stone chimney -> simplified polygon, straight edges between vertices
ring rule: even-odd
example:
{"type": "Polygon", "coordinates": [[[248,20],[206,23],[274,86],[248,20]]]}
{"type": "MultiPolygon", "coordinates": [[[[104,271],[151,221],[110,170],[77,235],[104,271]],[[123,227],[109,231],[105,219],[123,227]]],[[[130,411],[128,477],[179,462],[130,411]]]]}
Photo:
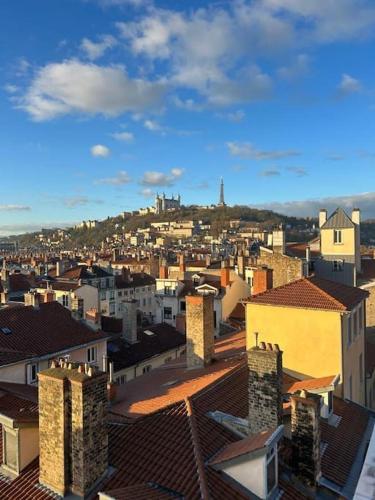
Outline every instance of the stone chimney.
{"type": "Polygon", "coordinates": [[[254,295],[265,292],[267,290],[271,289],[273,285],[273,270],[269,268],[265,267],[254,269],[253,274],[253,289],[252,291],[254,295]]]}
{"type": "Polygon", "coordinates": [[[277,229],[273,230],[272,237],[272,246],[274,251],[280,253],[285,254],[286,248],[286,240],[285,229],[281,223],[280,225],[277,229]]]}
{"type": "Polygon", "coordinates": [[[40,300],[40,296],[38,292],[34,291],[30,291],[24,294],[24,300],[25,306],[32,306],[36,308],[40,307],[39,306],[40,300]]]}
{"type": "Polygon", "coordinates": [[[123,309],[123,314],[122,321],[123,319],[122,336],[130,343],[136,343],[138,340],[137,332],[138,328],[137,323],[137,314],[138,300],[132,299],[122,303],[123,309]]]}
{"type": "Polygon", "coordinates": [[[282,417],[283,413],[282,406],[282,353],[277,344],[274,345],[261,342],[259,346],[253,347],[247,352],[248,365],[249,371],[249,425],[251,434],[275,428],[282,424],[282,417]]]}
{"type": "Polygon", "coordinates": [[[129,283],[131,281],[130,278],[130,271],[128,267],[123,266],[121,270],[122,278],[126,283],[129,283]]]}
{"type": "Polygon", "coordinates": [[[221,274],[221,287],[226,288],[230,283],[230,269],[228,266],[226,261],[224,260],[222,261],[221,274]]]}
{"type": "Polygon", "coordinates": [[[294,463],[297,475],[303,483],[309,487],[314,488],[319,480],[321,473],[321,461],[320,444],[321,440],[320,425],[321,397],[316,394],[310,394],[305,391],[301,391],[299,395],[294,395],[290,397],[291,405],[291,432],[294,463]]]}
{"type": "Polygon", "coordinates": [[[97,483],[105,477],[108,467],[108,439],[106,419],[107,401],[107,374],[96,370],[88,365],[73,368],[71,363],[62,362],[57,368],[54,363],[50,369],[40,372],[38,376],[39,380],[39,479],[40,483],[60,495],[72,494],[81,497],[86,497],[97,483]]]}
{"type": "Polygon", "coordinates": [[[319,228],[320,228],[324,225],[327,220],[327,210],[325,209],[320,209],[319,214],[319,228]]]}
{"type": "Polygon", "coordinates": [[[101,327],[101,323],[100,320],[101,316],[97,309],[93,308],[87,310],[85,316],[85,321],[89,327],[93,329],[93,330],[97,330],[101,327]]]}
{"type": "Polygon", "coordinates": [[[242,253],[237,256],[237,262],[238,274],[243,280],[245,276],[245,257],[242,253]]]}
{"type": "Polygon", "coordinates": [[[213,297],[210,295],[191,295],[186,297],[186,319],[187,365],[188,369],[201,368],[211,363],[214,355],[214,312],[213,297]]]}
{"type": "Polygon", "coordinates": [[[356,208],[355,207],[352,211],[352,216],[351,218],[353,223],[360,225],[360,218],[361,214],[360,209],[356,208]]]}
{"type": "Polygon", "coordinates": [[[56,262],[56,277],[61,276],[64,272],[64,264],[62,260],[60,260],[56,262]]]}
{"type": "Polygon", "coordinates": [[[3,304],[7,304],[8,302],[9,297],[9,293],[7,288],[3,288],[3,290],[0,294],[0,303],[3,304]]]}
{"type": "Polygon", "coordinates": [[[206,267],[209,267],[211,264],[211,254],[207,254],[206,253],[205,258],[206,267]]]}

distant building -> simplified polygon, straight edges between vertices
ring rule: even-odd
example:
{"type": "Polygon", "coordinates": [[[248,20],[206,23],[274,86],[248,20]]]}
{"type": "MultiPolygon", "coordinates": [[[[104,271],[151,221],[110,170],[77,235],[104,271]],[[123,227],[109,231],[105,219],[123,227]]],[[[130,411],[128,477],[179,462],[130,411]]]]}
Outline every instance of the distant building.
{"type": "Polygon", "coordinates": [[[173,195],[172,194],[172,198],[166,198],[165,194],[164,192],[161,196],[157,193],[155,200],[155,210],[156,214],[160,214],[164,212],[170,211],[177,210],[181,207],[181,198],[179,194],[176,199],[175,199],[173,195]]]}

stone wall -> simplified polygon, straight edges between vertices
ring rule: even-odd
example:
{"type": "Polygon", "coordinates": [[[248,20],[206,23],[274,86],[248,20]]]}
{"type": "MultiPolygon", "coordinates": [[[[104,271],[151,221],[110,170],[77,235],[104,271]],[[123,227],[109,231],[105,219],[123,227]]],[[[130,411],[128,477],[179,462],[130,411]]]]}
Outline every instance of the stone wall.
{"type": "Polygon", "coordinates": [[[320,414],[321,400],[320,396],[313,394],[306,394],[303,390],[301,396],[291,396],[291,427],[294,464],[299,477],[308,487],[314,487],[319,479],[321,472],[321,466],[320,443],[321,438],[320,425],[320,414]]]}
{"type": "Polygon", "coordinates": [[[256,264],[267,266],[273,270],[273,287],[281,286],[301,278],[303,277],[303,262],[300,258],[292,257],[277,252],[261,251],[256,264]]]}
{"type": "Polygon", "coordinates": [[[254,347],[249,350],[247,354],[248,358],[249,378],[249,426],[251,434],[277,427],[282,424],[282,354],[277,345],[266,344],[267,346],[262,342],[259,347],[254,347]]]}
{"type": "Polygon", "coordinates": [[[205,366],[211,362],[214,354],[214,316],[213,297],[208,295],[196,295],[194,296],[186,296],[186,324],[187,346],[187,364],[188,368],[197,368],[205,366]]]}
{"type": "Polygon", "coordinates": [[[366,287],[366,289],[370,294],[366,301],[366,326],[369,327],[374,327],[375,325],[375,282],[373,287],[366,287]]]}

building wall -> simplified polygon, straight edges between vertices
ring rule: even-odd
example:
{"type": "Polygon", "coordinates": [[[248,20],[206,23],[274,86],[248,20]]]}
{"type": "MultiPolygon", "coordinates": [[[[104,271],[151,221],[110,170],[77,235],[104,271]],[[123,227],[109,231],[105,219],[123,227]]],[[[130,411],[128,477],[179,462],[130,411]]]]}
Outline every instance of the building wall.
{"type": "Polygon", "coordinates": [[[9,366],[0,367],[0,381],[5,382],[26,384],[26,362],[20,362],[20,363],[9,366]]]}
{"type": "Polygon", "coordinates": [[[163,365],[168,361],[178,359],[182,354],[185,350],[185,344],[177,348],[169,350],[161,354],[148,359],[138,364],[119,370],[114,373],[114,378],[117,383],[121,384],[129,381],[144,374],[143,369],[148,366],[149,366],[151,370],[155,369],[163,365]],[[122,376],[126,377],[121,381],[122,376]]]}
{"type": "Polygon", "coordinates": [[[89,309],[96,308],[99,312],[99,291],[96,287],[89,285],[84,285],[74,291],[74,295],[79,298],[83,299],[84,311],[84,315],[89,309]]]}
{"type": "Polygon", "coordinates": [[[222,300],[222,319],[225,321],[233,311],[237,304],[241,299],[248,298],[250,294],[250,288],[243,279],[236,275],[235,276],[230,287],[227,288],[226,293],[222,300]]]}
{"type": "Polygon", "coordinates": [[[338,244],[334,242],[334,229],[322,229],[320,234],[321,244],[321,254],[324,256],[336,256],[338,257],[343,256],[348,257],[352,256],[354,260],[356,243],[355,240],[355,232],[354,228],[347,228],[341,229],[342,235],[342,243],[338,244]]]}
{"type": "Polygon", "coordinates": [[[322,311],[298,308],[270,306],[248,303],[246,307],[247,348],[254,346],[256,342],[254,332],[258,332],[258,342],[263,341],[279,345],[283,353],[283,367],[293,375],[300,379],[312,377],[319,377],[338,374],[342,375],[341,328],[341,314],[333,311],[322,311]]]}
{"type": "Polygon", "coordinates": [[[20,454],[19,458],[20,460],[20,470],[22,470],[30,463],[39,455],[39,431],[37,426],[35,423],[35,427],[25,427],[19,429],[20,437],[20,441],[21,445],[19,450],[20,454]]]}
{"type": "Polygon", "coordinates": [[[265,265],[273,270],[273,287],[281,286],[301,278],[304,276],[304,268],[302,260],[294,257],[287,256],[277,252],[271,252],[261,249],[260,254],[257,260],[257,265],[265,265]]]}

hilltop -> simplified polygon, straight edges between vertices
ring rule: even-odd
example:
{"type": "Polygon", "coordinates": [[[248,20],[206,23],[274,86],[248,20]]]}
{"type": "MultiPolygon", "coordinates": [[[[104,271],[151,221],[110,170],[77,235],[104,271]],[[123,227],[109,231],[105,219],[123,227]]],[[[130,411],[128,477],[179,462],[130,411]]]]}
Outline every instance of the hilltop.
{"type": "MultiPolygon", "coordinates": [[[[96,227],[91,229],[71,227],[65,229],[71,238],[63,245],[67,248],[85,246],[98,246],[106,238],[116,234],[134,231],[149,227],[152,222],[187,220],[198,220],[211,225],[211,233],[215,238],[224,228],[229,227],[229,221],[238,219],[242,221],[263,226],[268,228],[282,223],[288,227],[288,239],[294,241],[306,239],[304,230],[311,228],[316,220],[285,216],[268,210],[261,210],[243,206],[204,208],[197,206],[182,207],[179,210],[158,215],[154,214],[141,215],[126,213],[100,221],[96,227]]],[[[14,236],[10,239],[18,239],[21,246],[35,246],[38,241],[38,236],[41,232],[45,235],[52,236],[57,229],[44,229],[41,231],[14,236]]]]}

